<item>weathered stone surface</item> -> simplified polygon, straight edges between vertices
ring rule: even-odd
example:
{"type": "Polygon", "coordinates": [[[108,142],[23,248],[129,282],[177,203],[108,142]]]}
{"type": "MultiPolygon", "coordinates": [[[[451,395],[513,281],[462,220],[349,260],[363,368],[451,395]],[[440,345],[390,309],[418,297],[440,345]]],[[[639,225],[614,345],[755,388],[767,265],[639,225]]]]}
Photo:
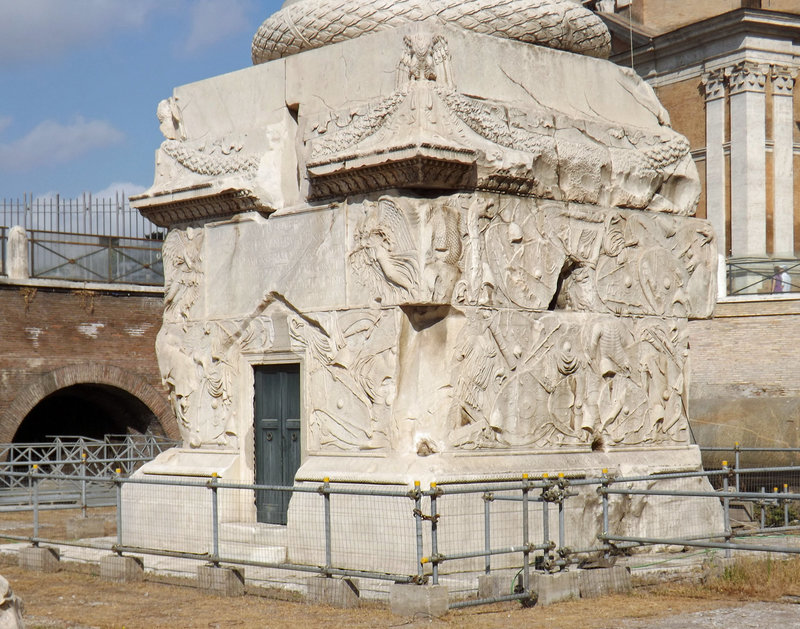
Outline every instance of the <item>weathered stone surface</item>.
{"type": "Polygon", "coordinates": [[[25,569],[46,572],[57,572],[59,569],[59,558],[60,554],[57,548],[49,547],[36,547],[32,546],[19,550],[18,557],[19,566],[25,569]]]}
{"type": "Polygon", "coordinates": [[[211,594],[228,597],[235,596],[241,596],[245,593],[244,582],[244,570],[241,568],[219,567],[208,565],[198,567],[197,571],[199,587],[211,594]]]}
{"type": "MultiPolygon", "coordinates": [[[[687,319],[710,317],[714,307],[717,252],[710,224],[693,216],[700,184],[684,138],[675,132],[651,88],[633,73],[592,57],[527,44],[508,34],[496,37],[452,19],[426,20],[415,14],[414,21],[388,22],[370,35],[327,38],[324,27],[300,55],[287,43],[276,61],[181,88],[159,110],[164,135],[154,187],[135,201],[142,211],[172,226],[164,248],[166,287],[164,322],[157,341],[160,369],[180,423],[185,448],[144,467],[138,474],[207,476],[213,457],[229,457],[220,478],[250,482],[255,478],[254,366],[278,362],[298,363],[301,376],[299,421],[302,461],[296,483],[348,482],[406,487],[415,481],[463,484],[563,471],[568,476],[697,470],[700,456],[688,437],[687,319]]],[[[338,496],[332,502],[334,564],[406,575],[417,574],[414,522],[408,502],[338,496]],[[356,550],[342,537],[355,529],[365,540],[356,550]]],[[[719,503],[658,498],[614,502],[609,516],[616,531],[631,535],[674,533],[671,522],[715,528],[719,503]]],[[[288,561],[325,565],[322,499],[315,492],[293,495],[288,510],[288,561]]],[[[476,520],[484,503],[478,494],[451,498],[439,534],[442,547],[481,548],[476,520]]],[[[564,509],[574,548],[595,544],[601,528],[599,497],[585,488],[564,509]]],[[[519,543],[520,511],[511,503],[493,507],[506,524],[493,541],[502,546],[519,543]]],[[[263,27],[281,38],[282,19],[323,4],[300,0],[263,27]]],[[[528,1],[530,10],[572,11],[576,3],[528,1]]],[[[243,499],[228,506],[243,520],[256,520],[255,507],[243,499]]],[[[442,571],[479,570],[479,559],[446,562],[442,571]]],[[[669,488],[708,487],[695,480],[654,481],[648,485],[669,488]]],[[[174,494],[165,513],[179,522],[184,503],[174,494]]],[[[377,3],[354,3],[353,24],[357,24],[377,3]]],[[[206,548],[209,537],[198,534],[185,545],[206,548]]],[[[503,557],[497,566],[510,568],[519,558],[503,557]]],[[[531,539],[544,534],[538,517],[531,539]]],[[[451,8],[466,15],[468,2],[451,8]]]]}
{"type": "Polygon", "coordinates": [[[573,570],[551,574],[536,573],[531,575],[530,589],[536,596],[537,605],[547,606],[558,602],[580,598],[581,589],[581,580],[578,572],[573,570]]]}
{"type": "Polygon", "coordinates": [[[360,606],[360,594],[357,580],[346,578],[333,578],[322,576],[315,576],[306,579],[307,593],[306,602],[316,604],[322,604],[340,608],[354,608],[360,606]]]}
{"type": "Polygon", "coordinates": [[[23,602],[18,596],[14,594],[10,585],[4,577],[0,576],[0,629],[24,629],[24,624],[22,615],[23,609],[23,602]]]}
{"type": "Polygon", "coordinates": [[[136,582],[144,580],[143,560],[139,557],[129,556],[123,556],[114,554],[103,557],[100,562],[100,575],[103,579],[120,582],[136,582]]]}
{"type": "Polygon", "coordinates": [[[631,577],[629,568],[619,566],[607,568],[588,569],[576,571],[579,575],[580,598],[594,598],[619,593],[626,593],[631,591],[631,577]]]}
{"type": "Polygon", "coordinates": [[[390,588],[390,609],[395,615],[405,616],[437,618],[443,616],[447,613],[449,601],[448,587],[441,585],[392,584],[390,588]]]}

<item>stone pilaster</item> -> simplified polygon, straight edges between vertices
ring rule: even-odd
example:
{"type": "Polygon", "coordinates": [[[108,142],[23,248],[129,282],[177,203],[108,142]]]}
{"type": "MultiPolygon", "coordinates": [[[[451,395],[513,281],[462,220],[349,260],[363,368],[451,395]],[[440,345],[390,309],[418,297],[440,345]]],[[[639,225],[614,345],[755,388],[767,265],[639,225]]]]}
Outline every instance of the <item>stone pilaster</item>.
{"type": "MultiPolygon", "coordinates": [[[[706,206],[707,218],[713,226],[717,238],[718,250],[723,257],[727,250],[725,222],[726,208],[727,182],[724,151],[726,116],[726,106],[725,99],[726,93],[725,70],[722,68],[703,74],[702,81],[705,88],[706,110],[706,206]]],[[[725,288],[723,282],[721,288],[725,288]]]]}
{"type": "Polygon", "coordinates": [[[794,248],[794,187],[793,164],[793,129],[794,125],[793,106],[793,92],[796,70],[785,67],[772,66],[773,122],[773,254],[793,256],[794,248]]]}
{"type": "Polygon", "coordinates": [[[731,128],[731,256],[766,256],[766,120],[765,87],[768,69],[762,65],[746,61],[738,64],[731,69],[729,80],[731,128]]]}

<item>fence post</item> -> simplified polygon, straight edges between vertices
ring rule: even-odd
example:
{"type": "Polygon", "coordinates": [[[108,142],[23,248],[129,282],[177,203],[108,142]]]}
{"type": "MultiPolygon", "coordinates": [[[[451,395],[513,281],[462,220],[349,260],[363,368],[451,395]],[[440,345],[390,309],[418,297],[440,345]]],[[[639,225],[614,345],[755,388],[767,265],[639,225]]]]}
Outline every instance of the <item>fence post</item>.
{"type": "Polygon", "coordinates": [[[568,484],[568,482],[563,473],[558,473],[560,492],[558,506],[559,546],[559,556],[563,559],[565,556],[566,547],[565,546],[565,525],[564,502],[567,496],[566,488],[568,484]]]}
{"type": "Polygon", "coordinates": [[[87,519],[87,508],[86,485],[87,485],[86,478],[87,471],[86,464],[86,459],[87,457],[86,452],[81,452],[81,462],[80,466],[82,479],[81,480],[81,501],[82,517],[87,519]]]}
{"type": "Polygon", "coordinates": [[[607,469],[602,469],[601,478],[601,487],[598,489],[602,496],[602,537],[604,549],[604,558],[607,559],[610,557],[610,545],[608,540],[609,528],[609,513],[608,494],[605,490],[608,488],[610,481],[607,469]]]}
{"type": "MultiPolygon", "coordinates": [[[[723,497],[724,525],[725,539],[726,543],[730,543],[731,539],[731,531],[729,505],[730,501],[728,497],[729,489],[729,476],[730,472],[727,461],[722,461],[723,475],[723,497]]],[[[727,547],[725,550],[725,559],[730,558],[731,554],[731,550],[727,547]]]]}
{"type": "Polygon", "coordinates": [[[37,548],[39,544],[38,540],[39,534],[39,488],[38,469],[38,465],[34,464],[31,471],[33,486],[33,497],[34,519],[33,536],[32,545],[37,548]]]}
{"type": "Polygon", "coordinates": [[[494,499],[494,494],[491,492],[485,492],[483,496],[484,504],[484,527],[485,549],[485,574],[490,574],[491,570],[491,557],[490,553],[491,549],[490,512],[490,504],[494,499]]]}
{"type": "Polygon", "coordinates": [[[438,548],[438,535],[437,528],[438,516],[436,504],[439,491],[435,482],[430,483],[431,535],[432,580],[433,585],[438,585],[438,565],[439,561],[438,548]]]}
{"type": "MultiPolygon", "coordinates": [[[[549,515],[549,501],[545,496],[552,484],[547,473],[543,473],[542,477],[545,484],[542,490],[542,519],[543,544],[551,547],[549,515]]],[[[544,551],[543,565],[547,570],[550,567],[552,559],[550,548],[544,551]]]]}
{"type": "MultiPolygon", "coordinates": [[[[789,501],[785,499],[783,500],[784,516],[784,526],[787,527],[789,526],[789,501]]],[[[788,493],[788,484],[784,483],[783,487],[784,493],[788,493]]]]}
{"type": "MultiPolygon", "coordinates": [[[[763,531],[766,527],[766,505],[767,505],[766,501],[763,497],[760,502],[761,510],[760,524],[763,531]]],[[[761,486],[761,493],[765,495],[765,487],[761,486]]]]}
{"type": "Polygon", "coordinates": [[[529,487],[528,474],[524,473],[522,477],[522,518],[523,556],[523,591],[528,596],[530,592],[529,558],[530,553],[529,540],[529,487]]]}
{"type": "Polygon", "coordinates": [[[331,520],[330,497],[330,492],[329,477],[323,478],[323,485],[321,489],[324,501],[324,523],[325,545],[325,571],[326,576],[330,576],[330,570],[332,566],[332,543],[331,520]]]}
{"type": "Polygon", "coordinates": [[[737,493],[741,491],[740,486],[740,478],[739,474],[740,464],[740,446],[739,442],[735,442],[734,452],[735,452],[734,470],[735,478],[735,487],[737,493]]]}
{"type": "MultiPolygon", "coordinates": [[[[116,468],[114,480],[116,487],[117,519],[117,545],[119,548],[122,544],[123,509],[122,511],[122,487],[121,468],[116,468]]],[[[117,554],[121,556],[121,552],[118,548],[117,554]]]]}
{"type": "Polygon", "coordinates": [[[208,485],[211,491],[212,501],[212,555],[211,562],[214,567],[219,567],[219,538],[218,515],[218,493],[217,489],[218,476],[218,472],[213,472],[208,485]]]}
{"type": "Polygon", "coordinates": [[[423,584],[423,538],[422,523],[421,498],[420,481],[414,480],[414,488],[411,495],[415,502],[414,514],[415,518],[416,532],[417,560],[417,575],[419,584],[423,584]]]}

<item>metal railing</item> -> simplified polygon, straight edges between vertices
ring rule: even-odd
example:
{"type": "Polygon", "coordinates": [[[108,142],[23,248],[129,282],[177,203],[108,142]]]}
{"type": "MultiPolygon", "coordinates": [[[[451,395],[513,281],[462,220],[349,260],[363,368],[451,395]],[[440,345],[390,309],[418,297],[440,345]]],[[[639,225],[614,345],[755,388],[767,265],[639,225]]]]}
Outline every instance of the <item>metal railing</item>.
{"type": "Polygon", "coordinates": [[[114,504],[113,492],[109,491],[108,479],[118,473],[127,476],[168,448],[178,445],[176,441],[150,435],[108,435],[102,440],[81,437],[55,437],[52,441],[41,443],[20,443],[0,444],[0,511],[28,509],[33,503],[34,474],[47,473],[49,481],[44,488],[37,487],[39,504],[57,504],[67,507],[107,506],[114,504]]]}
{"type": "Polygon", "coordinates": [[[433,483],[424,490],[418,481],[410,490],[352,485],[327,479],[288,486],[226,483],[214,475],[206,481],[125,477],[118,471],[103,480],[114,489],[117,514],[115,536],[90,540],[59,540],[42,536],[38,512],[48,507],[41,502],[41,487],[61,476],[38,471],[7,474],[32,480],[33,525],[28,534],[1,533],[3,538],[38,544],[63,544],[111,551],[119,554],[134,553],[300,572],[364,578],[412,584],[439,583],[442,571],[492,573],[498,570],[516,570],[513,592],[489,598],[451,601],[450,608],[508,600],[531,601],[533,574],[556,572],[592,559],[612,560],[636,547],[692,547],[723,550],[727,556],[739,551],[799,554],[800,526],[788,514],[800,501],[800,493],[785,489],[777,494],[737,490],[737,482],[751,474],[780,473],[784,468],[735,469],[725,464],[721,470],[640,476],[614,477],[604,472],[600,477],[549,477],[488,481],[479,484],[444,486],[433,483]],[[302,533],[311,537],[294,540],[305,560],[259,558],[258,552],[270,543],[257,531],[248,533],[249,549],[243,553],[224,531],[235,524],[226,514],[232,504],[252,504],[257,492],[290,492],[305,510],[294,515],[303,519],[302,533]],[[646,534],[631,534],[619,519],[611,516],[624,503],[635,499],[697,501],[701,504],[721,504],[723,517],[719,522],[701,522],[694,527],[681,521],[667,523],[676,529],[656,528],[646,534]],[[733,501],[782,510],[784,518],[770,523],[764,517],[748,529],[736,529],[730,521],[733,501]],[[591,509],[592,531],[570,529],[576,524],[565,514],[577,495],[581,501],[580,512],[591,509]],[[195,509],[177,533],[175,520],[161,512],[179,494],[182,509],[195,509]],[[354,520],[369,528],[368,518],[389,518],[388,513],[400,514],[396,520],[381,521],[369,531],[373,557],[364,548],[365,532],[352,530],[354,520]],[[463,498],[483,503],[482,515],[472,514],[468,529],[464,529],[463,498]],[[669,483],[717,478],[722,490],[669,483]],[[573,542],[578,539],[596,539],[582,548],[573,542]],[[124,504],[123,492],[140,491],[124,504]],[[159,516],[164,520],[166,531],[156,529],[159,516]],[[783,541],[774,541],[774,533],[785,534],[783,541]],[[304,552],[304,544],[311,544],[317,550],[304,552]]]}
{"type": "Polygon", "coordinates": [[[738,257],[726,259],[727,296],[743,295],[755,295],[795,293],[800,292],[800,259],[793,257],[738,257]],[[788,276],[788,281],[783,280],[788,276]]]}
{"type": "Polygon", "coordinates": [[[28,230],[126,238],[149,238],[163,239],[166,230],[155,225],[130,206],[127,196],[123,193],[117,192],[114,197],[95,197],[89,193],[85,193],[79,198],[73,199],[63,198],[59,195],[44,198],[26,194],[20,199],[0,199],[0,224],[10,226],[18,225],[28,230]]]}
{"type": "Polygon", "coordinates": [[[28,243],[29,271],[31,277],[89,282],[123,283],[162,286],[164,279],[161,239],[139,238],[28,230],[28,243]]]}

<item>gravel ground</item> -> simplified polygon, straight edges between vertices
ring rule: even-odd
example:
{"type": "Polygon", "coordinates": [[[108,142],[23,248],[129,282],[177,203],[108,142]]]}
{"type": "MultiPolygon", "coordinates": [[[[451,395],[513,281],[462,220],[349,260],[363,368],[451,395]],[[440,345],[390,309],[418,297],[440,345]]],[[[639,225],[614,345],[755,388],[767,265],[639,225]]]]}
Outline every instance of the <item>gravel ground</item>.
{"type": "Polygon", "coordinates": [[[757,629],[778,627],[783,628],[800,627],[800,605],[783,603],[748,603],[741,606],[678,614],[659,619],[629,620],[620,625],[620,629],[692,629],[696,628],[709,629],[757,629]]]}

